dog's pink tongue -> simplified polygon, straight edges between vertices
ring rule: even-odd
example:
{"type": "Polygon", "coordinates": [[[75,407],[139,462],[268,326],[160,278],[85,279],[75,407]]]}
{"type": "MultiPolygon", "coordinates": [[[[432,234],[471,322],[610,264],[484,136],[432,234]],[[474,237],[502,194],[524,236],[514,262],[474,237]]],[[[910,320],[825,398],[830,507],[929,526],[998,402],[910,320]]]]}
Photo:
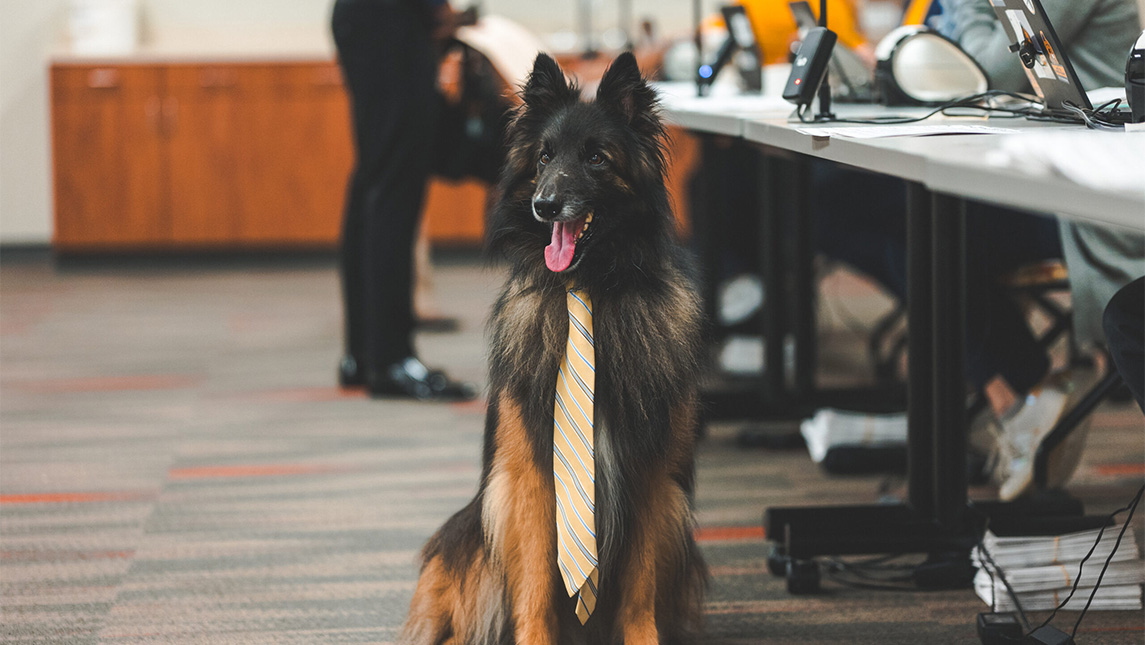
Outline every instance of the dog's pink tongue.
{"type": "Polygon", "coordinates": [[[575,251],[574,227],[561,222],[554,222],[553,226],[551,243],[546,247],[544,253],[547,267],[554,272],[561,272],[569,268],[572,262],[575,251]]]}

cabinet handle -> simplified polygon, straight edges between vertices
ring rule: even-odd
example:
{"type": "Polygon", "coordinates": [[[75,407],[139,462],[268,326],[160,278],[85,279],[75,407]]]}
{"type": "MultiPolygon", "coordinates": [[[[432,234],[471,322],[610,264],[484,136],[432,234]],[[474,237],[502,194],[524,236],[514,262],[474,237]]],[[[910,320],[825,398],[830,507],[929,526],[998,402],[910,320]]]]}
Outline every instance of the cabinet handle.
{"type": "Polygon", "coordinates": [[[119,71],[113,68],[98,68],[90,71],[87,76],[87,86],[91,89],[117,89],[120,85],[120,75],[119,71]]]}
{"type": "Polygon", "coordinates": [[[163,127],[161,119],[162,109],[162,100],[158,95],[150,96],[145,105],[145,113],[147,120],[153,131],[159,134],[163,134],[163,127]]]}
{"type": "Polygon", "coordinates": [[[179,107],[178,99],[174,97],[166,97],[163,101],[162,110],[167,133],[169,134],[174,132],[178,125],[179,107]]]}

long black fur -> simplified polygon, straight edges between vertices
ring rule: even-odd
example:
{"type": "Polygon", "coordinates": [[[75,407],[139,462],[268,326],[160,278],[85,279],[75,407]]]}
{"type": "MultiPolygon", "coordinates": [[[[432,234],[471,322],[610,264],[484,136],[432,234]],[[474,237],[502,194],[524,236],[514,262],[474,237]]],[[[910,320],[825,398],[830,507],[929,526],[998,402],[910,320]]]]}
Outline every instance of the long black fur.
{"type": "MultiPolygon", "coordinates": [[[[522,93],[523,105],[515,112],[508,131],[509,153],[498,187],[500,199],[490,216],[488,251],[509,264],[510,275],[491,315],[490,387],[481,486],[475,499],[446,523],[424,550],[425,562],[439,556],[450,571],[460,574],[482,547],[482,502],[497,449],[498,401],[504,393],[519,404],[537,468],[552,473],[554,390],[567,332],[566,288],[571,278],[592,296],[597,360],[596,403],[598,457],[617,467],[597,472],[597,528],[601,578],[597,610],[583,629],[575,617],[571,598],[560,609],[561,643],[620,643],[615,623],[623,591],[617,578],[628,560],[626,550],[642,509],[646,509],[645,481],[668,458],[673,407],[695,405],[701,358],[701,312],[691,286],[689,265],[674,238],[674,221],[664,180],[666,134],[658,115],[656,93],[645,83],[631,54],[622,54],[605,74],[593,103],[581,102],[578,88],[567,81],[555,61],[541,53],[522,93]],[[581,261],[567,272],[555,273],[545,266],[544,249],[550,242],[551,225],[536,220],[531,205],[542,169],[537,160],[549,148],[559,155],[600,149],[608,164],[589,185],[573,187],[589,201],[583,206],[594,214],[591,237],[586,235],[581,261]]],[[[688,527],[673,588],[680,591],[656,610],[661,643],[685,642],[695,630],[706,572],[688,527]]],[[[690,498],[694,479],[689,448],[687,465],[669,475],[690,498]]],[[[500,642],[512,643],[512,626],[506,623],[500,642]]]]}

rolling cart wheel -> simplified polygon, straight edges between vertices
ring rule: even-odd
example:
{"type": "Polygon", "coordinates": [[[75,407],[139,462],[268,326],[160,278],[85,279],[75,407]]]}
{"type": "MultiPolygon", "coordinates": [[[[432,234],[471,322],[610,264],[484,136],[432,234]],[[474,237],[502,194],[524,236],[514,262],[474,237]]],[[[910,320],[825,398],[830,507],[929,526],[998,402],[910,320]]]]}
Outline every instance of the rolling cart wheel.
{"type": "Polygon", "coordinates": [[[817,563],[812,560],[804,560],[788,559],[786,571],[787,591],[794,595],[804,595],[817,593],[820,589],[820,573],[817,563]]]}
{"type": "Polygon", "coordinates": [[[785,554],[781,546],[777,545],[771,545],[767,560],[767,566],[768,570],[773,576],[780,577],[785,577],[787,574],[787,567],[789,559],[785,554]]]}

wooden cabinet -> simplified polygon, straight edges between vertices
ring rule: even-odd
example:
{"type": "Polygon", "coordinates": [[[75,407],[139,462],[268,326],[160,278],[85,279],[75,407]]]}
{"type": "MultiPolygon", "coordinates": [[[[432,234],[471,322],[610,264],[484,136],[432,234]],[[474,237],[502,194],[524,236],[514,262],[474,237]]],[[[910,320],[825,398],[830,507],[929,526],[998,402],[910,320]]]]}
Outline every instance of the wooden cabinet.
{"type": "MultiPolygon", "coordinates": [[[[333,62],[271,62],[267,63],[192,63],[89,65],[58,63],[51,68],[53,153],[55,185],[55,247],[62,252],[177,249],[334,248],[338,240],[347,183],[353,160],[349,106],[338,66],[333,62]]],[[[423,215],[431,242],[467,245],[482,243],[488,187],[477,181],[451,182],[435,179],[429,184],[423,215]]],[[[694,155],[692,141],[680,131],[674,131],[675,160],[668,177],[678,214],[686,212],[687,200],[684,188],[694,155]]]]}
{"type": "Polygon", "coordinates": [[[353,159],[348,102],[336,63],[315,63],[122,65],[100,66],[59,64],[52,67],[52,119],[55,186],[55,247],[62,251],[312,247],[332,247],[337,243],[347,182],[353,159]]]}
{"type": "Polygon", "coordinates": [[[111,68],[70,68],[53,71],[53,130],[56,215],[55,244],[65,248],[100,248],[145,246],[170,237],[170,217],[168,205],[166,149],[163,138],[162,71],[146,67],[119,67],[111,68]]]}

